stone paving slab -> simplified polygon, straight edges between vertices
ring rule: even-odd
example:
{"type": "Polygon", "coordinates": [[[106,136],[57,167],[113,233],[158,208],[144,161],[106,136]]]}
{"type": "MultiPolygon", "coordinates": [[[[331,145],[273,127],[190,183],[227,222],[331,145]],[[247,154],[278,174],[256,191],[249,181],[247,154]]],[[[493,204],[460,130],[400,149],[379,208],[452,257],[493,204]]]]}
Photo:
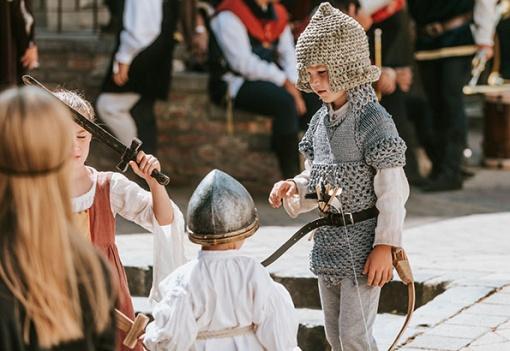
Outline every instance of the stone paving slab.
{"type": "MultiPolygon", "coordinates": [[[[501,344],[492,350],[505,350],[507,338],[497,333],[500,324],[510,320],[510,304],[506,304],[506,296],[510,296],[510,288],[505,288],[495,294],[491,295],[496,289],[510,284],[510,267],[509,262],[510,242],[507,238],[510,221],[510,214],[502,214],[475,215],[427,224],[405,230],[404,244],[408,252],[413,269],[417,275],[428,277],[428,281],[443,282],[448,284],[446,291],[425,305],[416,310],[403,350],[419,349],[424,350],[440,350],[444,351],[479,348],[484,347],[492,340],[501,344]],[[477,333],[482,332],[489,327],[489,331],[477,338],[477,333]],[[463,326],[466,333],[462,334],[463,326]]],[[[260,231],[249,241],[243,249],[246,253],[259,259],[263,258],[288,237],[297,227],[262,227],[260,231]]],[[[285,275],[312,276],[307,267],[308,256],[312,243],[304,238],[281,259],[269,268],[272,273],[285,275]]],[[[117,240],[124,264],[151,265],[152,241],[148,235],[138,237],[134,236],[119,236],[117,240]]],[[[389,341],[398,328],[385,320],[383,331],[377,331],[380,342],[389,341]]],[[[193,255],[198,248],[188,243],[185,253],[193,255]]],[[[502,328],[501,334],[507,335],[508,331],[502,328]]]]}

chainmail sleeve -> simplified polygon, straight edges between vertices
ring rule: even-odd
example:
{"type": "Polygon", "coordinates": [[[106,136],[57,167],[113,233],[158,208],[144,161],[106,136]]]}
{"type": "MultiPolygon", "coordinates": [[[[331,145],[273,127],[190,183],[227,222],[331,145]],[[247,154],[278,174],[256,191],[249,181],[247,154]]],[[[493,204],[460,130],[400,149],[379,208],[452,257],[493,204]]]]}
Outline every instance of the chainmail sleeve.
{"type": "Polygon", "coordinates": [[[406,144],[400,137],[393,121],[390,116],[383,107],[377,104],[369,104],[361,117],[359,124],[359,132],[363,141],[361,145],[364,155],[366,163],[370,165],[376,169],[380,169],[396,167],[403,167],[405,164],[405,158],[406,144]]]}
{"type": "Polygon", "coordinates": [[[307,130],[304,135],[298,146],[299,151],[308,159],[312,162],[314,157],[313,137],[318,124],[321,120],[324,115],[327,114],[327,106],[322,106],[312,117],[307,130]]]}

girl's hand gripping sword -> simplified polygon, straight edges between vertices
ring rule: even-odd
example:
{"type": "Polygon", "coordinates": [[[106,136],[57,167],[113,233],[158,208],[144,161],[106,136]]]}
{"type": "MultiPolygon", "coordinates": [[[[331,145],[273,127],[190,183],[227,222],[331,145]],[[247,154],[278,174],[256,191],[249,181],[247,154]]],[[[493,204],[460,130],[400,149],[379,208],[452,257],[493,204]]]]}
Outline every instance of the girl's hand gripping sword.
{"type": "MultiPolygon", "coordinates": [[[[124,173],[127,169],[130,161],[136,161],[136,157],[142,144],[140,140],[136,138],[133,139],[130,146],[128,147],[121,143],[118,139],[101,127],[88,119],[78,111],[63,102],[41,83],[34,78],[28,75],[24,75],[22,78],[25,85],[37,86],[53,96],[59,101],[67,106],[73,113],[73,118],[76,123],[92,134],[91,135],[121,155],[120,161],[115,168],[124,173]]],[[[151,175],[160,185],[168,185],[171,178],[155,169],[151,175]]]]}

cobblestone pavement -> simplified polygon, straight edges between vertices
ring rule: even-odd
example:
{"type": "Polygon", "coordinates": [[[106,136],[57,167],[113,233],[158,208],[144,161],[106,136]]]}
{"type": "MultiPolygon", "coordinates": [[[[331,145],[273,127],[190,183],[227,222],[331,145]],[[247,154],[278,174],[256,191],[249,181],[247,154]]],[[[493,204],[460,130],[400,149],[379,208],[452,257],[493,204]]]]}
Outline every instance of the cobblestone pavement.
{"type": "MultiPolygon", "coordinates": [[[[416,310],[411,326],[402,340],[400,350],[411,351],[510,351],[510,172],[473,167],[476,176],[466,181],[464,189],[460,191],[426,194],[414,188],[408,202],[404,242],[412,261],[412,265],[418,280],[433,283],[442,282],[447,290],[416,310]]],[[[269,245],[274,248],[299,226],[314,218],[315,214],[308,214],[295,220],[290,219],[282,210],[274,210],[269,206],[265,195],[255,195],[255,200],[263,227],[246,248],[254,256],[262,258],[267,254],[267,238],[276,238],[269,245]],[[274,231],[281,233],[275,236],[274,231]]],[[[271,267],[273,273],[292,275],[311,275],[304,266],[295,264],[307,259],[311,243],[304,240],[291,249],[286,263],[278,263],[271,267]]],[[[403,316],[391,315],[379,315],[375,332],[381,350],[385,350],[402,321],[403,316]]],[[[193,188],[170,188],[169,193],[185,214],[187,202],[193,188]]],[[[119,219],[117,228],[120,234],[142,233],[142,229],[119,219]]],[[[119,243],[125,242],[121,235],[119,243]]]]}

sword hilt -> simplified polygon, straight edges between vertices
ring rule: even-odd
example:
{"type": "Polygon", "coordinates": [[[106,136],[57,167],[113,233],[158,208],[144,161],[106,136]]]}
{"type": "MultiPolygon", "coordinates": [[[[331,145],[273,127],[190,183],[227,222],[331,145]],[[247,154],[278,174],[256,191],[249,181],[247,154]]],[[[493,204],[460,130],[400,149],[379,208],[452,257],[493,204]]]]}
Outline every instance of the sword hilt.
{"type": "MultiPolygon", "coordinates": [[[[139,151],[142,144],[141,140],[134,138],[131,143],[131,144],[125,151],[121,157],[121,161],[117,164],[116,168],[122,172],[126,172],[128,165],[130,161],[136,161],[136,157],[139,151]]],[[[152,170],[151,176],[160,184],[165,186],[169,184],[170,180],[168,176],[161,172],[157,170],[152,170]]]]}

